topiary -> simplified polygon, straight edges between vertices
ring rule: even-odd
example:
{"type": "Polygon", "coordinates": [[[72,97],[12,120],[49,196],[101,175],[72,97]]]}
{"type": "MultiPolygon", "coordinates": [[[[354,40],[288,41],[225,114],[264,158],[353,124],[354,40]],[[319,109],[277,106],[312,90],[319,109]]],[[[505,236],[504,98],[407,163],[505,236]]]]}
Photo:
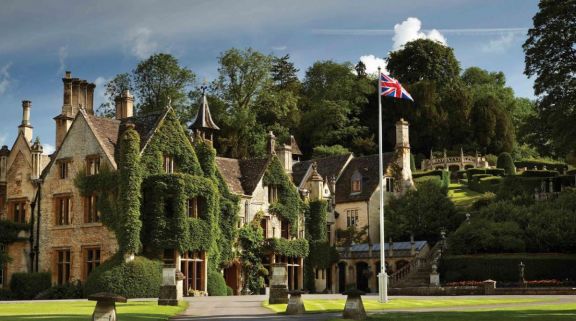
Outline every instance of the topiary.
{"type": "Polygon", "coordinates": [[[226,296],[228,292],[226,283],[222,274],[216,271],[209,271],[208,275],[207,290],[209,295],[212,296],[226,296]]]}
{"type": "Polygon", "coordinates": [[[142,297],[158,297],[162,278],[162,262],[138,256],[133,261],[126,263],[121,255],[117,254],[102,264],[91,273],[86,282],[85,289],[85,294],[88,295],[100,292],[109,292],[129,298],[142,297]]]}
{"type": "Polygon", "coordinates": [[[228,286],[227,287],[227,296],[233,296],[234,294],[234,292],[232,288],[228,286]]]}
{"type": "Polygon", "coordinates": [[[516,173],[516,169],[514,163],[510,154],[506,152],[503,152],[498,156],[496,168],[504,169],[506,175],[515,175],[516,173]]]}

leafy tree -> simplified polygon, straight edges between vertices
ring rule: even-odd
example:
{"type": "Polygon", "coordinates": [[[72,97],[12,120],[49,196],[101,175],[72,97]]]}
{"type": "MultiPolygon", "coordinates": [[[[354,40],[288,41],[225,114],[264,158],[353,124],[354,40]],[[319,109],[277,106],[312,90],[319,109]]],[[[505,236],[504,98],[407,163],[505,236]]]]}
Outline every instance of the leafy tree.
{"type": "Polygon", "coordinates": [[[346,148],[340,145],[336,145],[328,146],[324,145],[320,145],[315,147],[314,146],[312,157],[315,158],[320,158],[332,156],[337,155],[342,155],[350,153],[350,151],[346,148]]]}
{"type": "Polygon", "coordinates": [[[437,81],[439,85],[446,83],[458,78],[460,71],[459,63],[453,54],[453,49],[435,41],[426,39],[419,39],[407,43],[402,49],[391,52],[387,60],[387,67],[393,77],[397,78],[400,82],[408,84],[415,83],[421,80],[428,80],[437,81]]]}
{"type": "Polygon", "coordinates": [[[497,163],[496,167],[499,168],[504,169],[506,175],[515,175],[516,173],[516,169],[514,163],[510,154],[505,152],[503,153],[502,153],[498,156],[497,163]]]}
{"type": "Polygon", "coordinates": [[[113,118],[115,115],[115,98],[121,95],[124,90],[128,90],[133,91],[133,86],[131,76],[129,73],[122,73],[117,75],[112,79],[106,83],[105,88],[105,96],[107,97],[107,101],[103,102],[97,109],[97,113],[99,116],[113,118]]]}
{"type": "Polygon", "coordinates": [[[505,222],[495,222],[485,219],[474,219],[468,224],[463,224],[448,238],[448,247],[451,253],[456,254],[500,253],[520,252],[525,250],[525,243],[522,229],[514,222],[507,221],[505,222]]]}
{"type": "Polygon", "coordinates": [[[366,77],[367,75],[366,66],[362,61],[358,61],[354,68],[358,77],[366,77]]]}
{"type": "Polygon", "coordinates": [[[539,98],[537,105],[539,113],[539,119],[552,129],[545,133],[548,138],[553,140],[554,149],[564,153],[571,151],[575,149],[573,138],[576,133],[576,129],[573,125],[576,117],[576,0],[561,1],[541,0],[539,4],[539,10],[533,18],[533,27],[528,32],[528,38],[523,46],[526,55],[525,60],[525,74],[531,77],[535,77],[534,87],[535,93],[539,98]]]}
{"type": "Polygon", "coordinates": [[[287,90],[297,94],[301,87],[301,83],[297,76],[297,72],[299,71],[290,60],[290,55],[286,55],[281,57],[273,57],[272,60],[271,72],[274,85],[276,89],[287,90]]]}

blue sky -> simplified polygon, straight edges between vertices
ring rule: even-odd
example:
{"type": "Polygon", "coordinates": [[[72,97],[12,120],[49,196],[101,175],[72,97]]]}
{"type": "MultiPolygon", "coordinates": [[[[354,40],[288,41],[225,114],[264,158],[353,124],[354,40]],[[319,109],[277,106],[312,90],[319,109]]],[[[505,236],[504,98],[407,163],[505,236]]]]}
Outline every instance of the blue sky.
{"type": "Polygon", "coordinates": [[[95,106],[102,102],[102,85],[116,74],[132,70],[139,60],[157,52],[169,52],[196,73],[200,81],[214,79],[217,73],[217,58],[222,51],[232,47],[252,47],[260,51],[279,55],[290,54],[301,74],[315,61],[331,59],[340,62],[346,61],[357,62],[361,57],[372,70],[393,50],[418,37],[426,37],[441,41],[452,47],[463,68],[477,66],[492,71],[504,71],[508,83],[519,96],[533,98],[532,80],[523,75],[524,55],[521,47],[537,9],[538,0],[406,0],[402,1],[372,0],[293,0],[287,1],[265,0],[196,0],[178,1],[156,0],[89,1],[39,0],[1,0],[0,8],[0,144],[12,145],[21,119],[21,100],[32,100],[31,120],[35,136],[39,136],[49,152],[54,144],[54,116],[59,114],[62,103],[62,77],[65,70],[71,70],[74,76],[97,83],[95,106]]]}

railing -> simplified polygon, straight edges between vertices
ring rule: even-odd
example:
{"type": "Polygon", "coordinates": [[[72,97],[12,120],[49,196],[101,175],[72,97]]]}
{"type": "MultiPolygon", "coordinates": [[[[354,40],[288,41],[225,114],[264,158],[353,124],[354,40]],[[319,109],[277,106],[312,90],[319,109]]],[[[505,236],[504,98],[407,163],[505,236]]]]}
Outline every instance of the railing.
{"type": "MultiPolygon", "coordinates": [[[[459,156],[456,157],[436,158],[435,158],[431,160],[431,164],[435,164],[435,165],[439,164],[450,163],[461,163],[463,159],[459,156]]],[[[477,159],[475,156],[464,156],[463,161],[465,163],[476,163],[477,159]]],[[[481,156],[480,161],[485,160],[481,156]]]]}
{"type": "Polygon", "coordinates": [[[389,276],[389,284],[393,285],[405,279],[415,271],[418,271],[420,268],[428,266],[435,258],[438,253],[441,253],[442,242],[440,240],[432,247],[425,257],[421,258],[417,258],[413,259],[410,263],[401,268],[389,276]]]}

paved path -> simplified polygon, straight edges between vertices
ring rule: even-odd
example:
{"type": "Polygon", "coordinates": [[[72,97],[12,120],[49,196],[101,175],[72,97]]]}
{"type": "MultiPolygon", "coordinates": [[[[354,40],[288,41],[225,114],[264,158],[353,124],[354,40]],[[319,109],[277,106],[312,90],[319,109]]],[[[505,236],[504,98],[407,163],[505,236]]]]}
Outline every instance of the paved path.
{"type": "MultiPolygon", "coordinates": [[[[256,296],[212,297],[201,297],[185,298],[189,303],[189,308],[181,315],[170,320],[187,321],[230,321],[234,320],[283,321],[299,320],[312,321],[323,321],[339,317],[341,313],[308,314],[295,316],[276,314],[261,305],[268,297],[266,295],[256,296]]],[[[549,305],[567,303],[576,303],[576,296],[534,296],[526,295],[524,296],[438,296],[434,297],[424,296],[399,296],[391,297],[391,300],[397,299],[428,300],[432,298],[443,299],[476,299],[480,298],[493,299],[501,298],[512,299],[527,299],[531,298],[542,299],[544,302],[529,302],[498,304],[468,306],[408,309],[386,310],[380,312],[412,312],[457,311],[466,310],[489,309],[504,307],[515,307],[541,305],[549,305]]],[[[343,299],[343,295],[337,294],[330,295],[304,295],[302,299],[343,299]]],[[[368,295],[363,297],[364,300],[378,300],[377,295],[368,295]]],[[[374,313],[379,311],[370,311],[374,313]]]]}

